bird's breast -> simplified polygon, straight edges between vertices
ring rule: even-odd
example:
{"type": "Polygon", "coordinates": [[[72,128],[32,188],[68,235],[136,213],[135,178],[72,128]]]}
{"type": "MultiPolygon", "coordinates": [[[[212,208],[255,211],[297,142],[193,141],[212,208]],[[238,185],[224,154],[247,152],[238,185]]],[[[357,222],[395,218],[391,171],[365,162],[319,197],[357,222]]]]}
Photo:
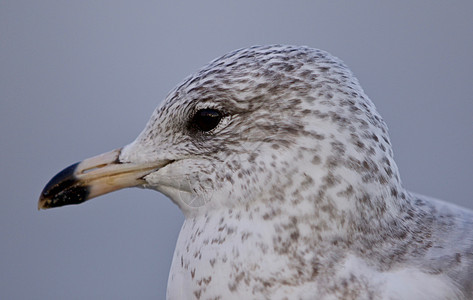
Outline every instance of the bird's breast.
{"type": "Polygon", "coordinates": [[[236,215],[230,216],[218,215],[187,219],[183,225],[177,242],[168,282],[168,299],[214,298],[225,299],[231,299],[237,296],[249,299],[255,297],[255,293],[262,296],[270,293],[275,287],[275,278],[284,280],[285,276],[292,277],[298,275],[287,269],[283,272],[289,261],[274,251],[273,241],[276,237],[273,224],[269,222],[260,222],[236,215]]]}

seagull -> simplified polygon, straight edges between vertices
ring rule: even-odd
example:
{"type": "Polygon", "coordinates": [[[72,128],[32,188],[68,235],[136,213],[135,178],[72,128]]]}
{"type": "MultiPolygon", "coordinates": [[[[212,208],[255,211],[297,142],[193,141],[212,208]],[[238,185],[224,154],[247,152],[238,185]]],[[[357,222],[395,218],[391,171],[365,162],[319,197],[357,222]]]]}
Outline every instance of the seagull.
{"type": "Polygon", "coordinates": [[[38,208],[44,209],[80,203],[109,192],[129,187],[154,189],[166,195],[180,208],[185,218],[176,246],[168,280],[167,299],[473,299],[473,212],[445,202],[410,192],[403,188],[385,123],[353,74],[342,61],[324,51],[303,46],[269,45],[238,49],[214,60],[178,85],[154,112],[141,134],[131,143],[123,147],[69,166],[52,178],[41,193],[38,208]]]}

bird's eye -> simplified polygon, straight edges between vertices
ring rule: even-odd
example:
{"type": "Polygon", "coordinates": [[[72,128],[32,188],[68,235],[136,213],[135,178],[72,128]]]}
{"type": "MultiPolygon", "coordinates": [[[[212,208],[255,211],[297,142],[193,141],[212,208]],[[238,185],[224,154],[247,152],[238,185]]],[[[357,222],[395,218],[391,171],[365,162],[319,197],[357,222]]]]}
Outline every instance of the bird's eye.
{"type": "Polygon", "coordinates": [[[192,124],[200,130],[204,132],[207,132],[213,129],[218,125],[221,120],[223,116],[223,115],[220,111],[213,109],[202,109],[197,111],[192,120],[192,124]]]}

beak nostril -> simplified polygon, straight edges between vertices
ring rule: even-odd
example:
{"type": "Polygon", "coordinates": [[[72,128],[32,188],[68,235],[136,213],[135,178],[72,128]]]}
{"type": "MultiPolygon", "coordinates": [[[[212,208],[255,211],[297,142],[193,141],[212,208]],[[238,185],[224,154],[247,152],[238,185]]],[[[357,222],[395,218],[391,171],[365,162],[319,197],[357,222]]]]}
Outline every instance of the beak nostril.
{"type": "Polygon", "coordinates": [[[80,174],[86,174],[98,169],[102,168],[108,165],[109,164],[103,164],[96,166],[85,169],[80,172],[80,174]]]}

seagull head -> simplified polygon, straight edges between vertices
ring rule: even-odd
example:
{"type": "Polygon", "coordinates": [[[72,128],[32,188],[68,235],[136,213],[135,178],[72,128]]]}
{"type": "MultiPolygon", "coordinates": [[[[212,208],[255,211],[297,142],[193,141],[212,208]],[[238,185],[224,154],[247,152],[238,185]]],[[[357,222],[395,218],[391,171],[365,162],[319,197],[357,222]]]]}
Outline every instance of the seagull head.
{"type": "Polygon", "coordinates": [[[66,168],[51,179],[41,194],[38,205],[40,209],[80,203],[103,194],[127,187],[149,188],[162,192],[174,201],[185,214],[194,214],[214,208],[249,204],[255,199],[271,200],[291,198],[286,193],[316,194],[320,197],[345,194],[349,197],[361,197],[362,191],[356,187],[371,185],[386,194],[398,187],[399,181],[385,124],[351,72],[342,62],[324,51],[302,47],[276,46],[258,46],[233,51],[213,61],[177,86],[154,112],[142,133],[129,145],[82,161],[66,168]],[[282,187],[293,186],[285,192],[282,187]]]}

